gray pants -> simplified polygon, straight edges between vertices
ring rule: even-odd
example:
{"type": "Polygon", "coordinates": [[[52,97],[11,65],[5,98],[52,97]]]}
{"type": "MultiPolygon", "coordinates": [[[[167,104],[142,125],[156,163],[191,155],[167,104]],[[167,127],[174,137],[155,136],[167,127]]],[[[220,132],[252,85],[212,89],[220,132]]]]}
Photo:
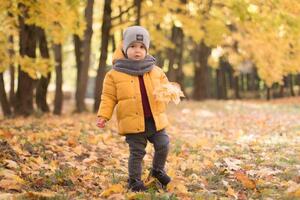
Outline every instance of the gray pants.
{"type": "Polygon", "coordinates": [[[129,178],[134,179],[140,180],[142,172],[142,161],[146,153],[145,149],[147,145],[147,141],[151,142],[154,146],[155,151],[152,166],[153,164],[153,169],[164,170],[166,159],[168,154],[169,146],[169,138],[164,129],[160,131],[156,132],[155,124],[153,118],[145,118],[145,132],[140,133],[136,134],[132,134],[126,135],[126,141],[129,145],[130,153],[128,164],[129,178]]]}

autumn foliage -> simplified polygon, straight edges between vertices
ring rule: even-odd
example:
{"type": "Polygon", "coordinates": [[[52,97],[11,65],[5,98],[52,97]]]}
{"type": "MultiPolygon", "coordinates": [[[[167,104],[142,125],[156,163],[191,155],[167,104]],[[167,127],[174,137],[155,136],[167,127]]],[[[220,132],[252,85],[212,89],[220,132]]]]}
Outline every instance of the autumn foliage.
{"type": "MultiPolygon", "coordinates": [[[[188,102],[183,102],[176,106],[172,102],[168,112],[171,124],[167,131],[171,140],[171,148],[167,164],[167,170],[172,180],[166,191],[162,190],[154,179],[149,179],[149,169],[143,168],[143,180],[151,189],[144,193],[132,193],[127,190],[127,160],[129,155],[128,148],[123,138],[117,134],[115,115],[105,129],[101,130],[96,127],[94,114],[68,114],[61,117],[49,115],[1,120],[0,137],[0,182],[1,198],[11,198],[16,197],[26,199],[34,198],[57,199],[166,199],[213,199],[217,198],[232,199],[265,199],[269,198],[290,199],[298,199],[300,194],[299,159],[299,119],[299,102],[287,100],[273,103],[232,101],[224,102],[208,101],[204,103],[188,102]]],[[[148,145],[144,166],[150,166],[153,154],[152,146],[148,145]]]]}

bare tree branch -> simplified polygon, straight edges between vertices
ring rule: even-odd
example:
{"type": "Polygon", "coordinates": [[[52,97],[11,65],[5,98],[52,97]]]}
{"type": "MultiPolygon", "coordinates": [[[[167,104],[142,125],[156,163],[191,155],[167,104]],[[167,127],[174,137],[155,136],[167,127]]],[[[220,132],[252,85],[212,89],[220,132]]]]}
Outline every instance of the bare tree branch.
{"type": "Polygon", "coordinates": [[[119,15],[112,17],[111,20],[113,21],[120,18],[125,14],[129,12],[131,9],[135,7],[135,5],[133,5],[129,7],[125,10],[120,12],[119,15]]]}

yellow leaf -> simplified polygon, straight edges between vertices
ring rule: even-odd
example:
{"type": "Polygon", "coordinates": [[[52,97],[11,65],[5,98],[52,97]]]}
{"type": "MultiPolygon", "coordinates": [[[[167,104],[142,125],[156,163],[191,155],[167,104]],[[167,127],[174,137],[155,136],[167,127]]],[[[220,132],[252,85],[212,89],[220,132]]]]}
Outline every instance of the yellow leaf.
{"type": "Polygon", "coordinates": [[[291,197],[300,197],[300,184],[295,184],[297,183],[291,182],[293,183],[287,190],[288,195],[291,197]]]}
{"type": "Polygon", "coordinates": [[[54,172],[57,168],[58,164],[58,162],[54,160],[53,160],[50,162],[49,169],[54,172]]]}
{"type": "Polygon", "coordinates": [[[114,193],[122,193],[124,190],[123,186],[120,184],[117,184],[113,185],[107,189],[103,191],[100,195],[100,197],[107,197],[114,193]]]}
{"type": "Polygon", "coordinates": [[[5,169],[1,169],[3,170],[0,170],[0,176],[6,177],[3,179],[10,179],[15,180],[20,183],[24,183],[23,179],[22,179],[18,176],[16,175],[14,171],[9,170],[5,169]]]}
{"type": "Polygon", "coordinates": [[[25,182],[25,181],[18,176],[13,174],[9,174],[5,176],[5,179],[2,179],[0,182],[0,188],[2,188],[8,190],[16,190],[20,191],[25,182]]]}
{"type": "Polygon", "coordinates": [[[90,157],[83,160],[82,162],[86,164],[91,164],[97,162],[98,157],[93,155],[91,156],[90,157]]]}
{"type": "Polygon", "coordinates": [[[233,188],[232,189],[230,185],[228,185],[227,188],[227,193],[226,191],[227,194],[236,198],[237,198],[237,195],[233,188]]]}
{"type": "Polygon", "coordinates": [[[206,166],[208,168],[213,168],[214,167],[214,163],[211,161],[207,159],[204,159],[203,163],[205,167],[206,166]]]}
{"type": "Polygon", "coordinates": [[[0,130],[0,137],[2,137],[6,139],[10,139],[13,138],[14,135],[9,131],[4,130],[0,130]]]}
{"type": "Polygon", "coordinates": [[[151,177],[150,176],[149,181],[148,179],[145,183],[145,186],[148,187],[153,183],[155,182],[155,178],[151,177]]]}
{"type": "Polygon", "coordinates": [[[4,200],[13,199],[14,195],[9,193],[1,193],[0,196],[0,200],[4,200]]]}
{"type": "Polygon", "coordinates": [[[8,179],[4,179],[0,181],[0,188],[8,190],[19,190],[21,189],[21,185],[12,180],[8,179]]]}
{"type": "Polygon", "coordinates": [[[126,199],[129,200],[135,200],[140,199],[140,193],[132,192],[128,192],[126,195],[126,199]]]}
{"type": "Polygon", "coordinates": [[[40,192],[31,192],[27,193],[31,196],[33,196],[39,198],[43,198],[41,197],[47,198],[51,198],[55,196],[56,194],[56,193],[49,191],[44,191],[40,192]]]}
{"type": "Polygon", "coordinates": [[[5,164],[6,162],[6,167],[11,169],[15,169],[19,167],[17,163],[15,161],[9,160],[4,160],[5,164]]]}
{"type": "Polygon", "coordinates": [[[99,135],[101,134],[97,135],[89,135],[88,140],[87,138],[88,143],[93,144],[95,144],[93,145],[100,143],[98,142],[102,141],[103,137],[103,134],[99,135]]]}
{"type": "Polygon", "coordinates": [[[76,146],[73,150],[77,155],[81,155],[83,150],[81,145],[77,145],[79,146],[76,146]]]}
{"type": "Polygon", "coordinates": [[[177,180],[178,181],[174,180],[170,182],[167,186],[167,190],[170,192],[174,192],[178,193],[187,194],[188,192],[186,187],[181,181],[177,180]]]}
{"type": "Polygon", "coordinates": [[[125,198],[123,194],[114,194],[110,196],[109,196],[108,200],[125,200],[125,198]]]}
{"type": "Polygon", "coordinates": [[[160,101],[168,103],[169,101],[173,101],[176,105],[177,104],[180,102],[180,97],[184,97],[184,95],[180,88],[180,86],[178,83],[172,82],[170,82],[166,84],[162,84],[154,90],[154,96],[157,101],[160,101]]]}
{"type": "Polygon", "coordinates": [[[238,180],[242,183],[245,188],[252,189],[256,188],[256,185],[254,181],[249,179],[247,175],[240,170],[235,172],[235,176],[237,179],[238,180]]]}
{"type": "Polygon", "coordinates": [[[168,169],[168,175],[172,177],[175,177],[176,176],[176,172],[173,168],[169,168],[171,169],[168,169]]]}
{"type": "Polygon", "coordinates": [[[230,170],[238,170],[242,168],[238,165],[240,165],[242,164],[241,160],[236,159],[232,158],[224,158],[224,160],[230,170]]]}
{"type": "Polygon", "coordinates": [[[67,142],[69,143],[67,144],[71,147],[73,147],[77,146],[78,142],[77,144],[77,139],[73,137],[70,137],[67,142]]]}

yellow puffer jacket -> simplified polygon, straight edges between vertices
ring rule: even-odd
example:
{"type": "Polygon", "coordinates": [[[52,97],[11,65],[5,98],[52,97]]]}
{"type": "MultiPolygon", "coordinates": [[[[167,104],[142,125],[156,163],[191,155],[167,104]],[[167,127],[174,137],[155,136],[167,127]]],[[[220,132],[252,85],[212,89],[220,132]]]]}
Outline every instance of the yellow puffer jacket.
{"type": "MultiPolygon", "coordinates": [[[[108,121],[111,117],[115,106],[116,106],[116,110],[119,134],[123,135],[128,134],[132,134],[142,132],[145,130],[144,116],[140,89],[138,76],[134,76],[111,69],[106,75],[104,79],[103,88],[101,98],[101,102],[97,116],[105,117],[108,121]]],[[[166,113],[166,103],[155,100],[153,93],[154,90],[159,84],[168,82],[168,80],[161,68],[156,66],[149,72],[144,74],[143,77],[151,110],[153,115],[157,131],[167,127],[168,121],[166,113]]],[[[113,58],[114,61],[124,57],[120,47],[115,52],[113,58]]]]}

